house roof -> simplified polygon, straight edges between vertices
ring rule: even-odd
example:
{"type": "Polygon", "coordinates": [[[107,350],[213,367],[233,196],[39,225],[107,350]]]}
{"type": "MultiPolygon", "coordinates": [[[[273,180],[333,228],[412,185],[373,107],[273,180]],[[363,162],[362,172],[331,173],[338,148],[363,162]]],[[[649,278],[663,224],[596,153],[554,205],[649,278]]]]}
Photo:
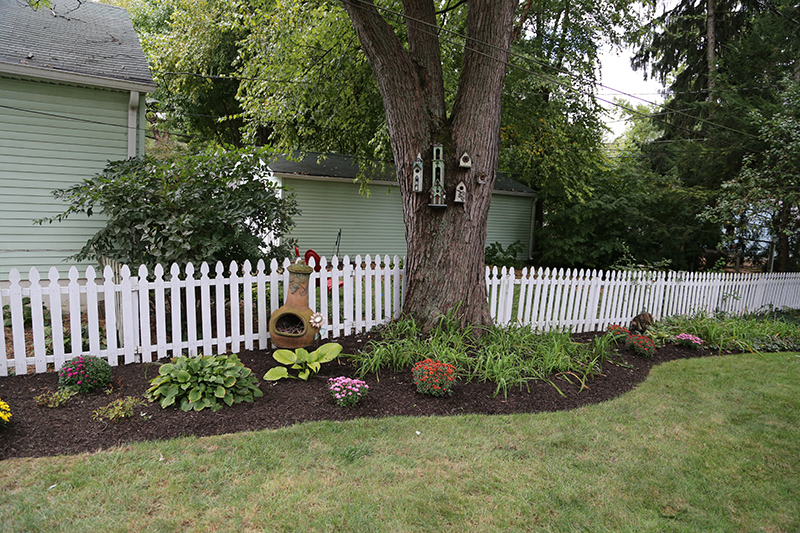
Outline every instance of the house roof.
{"type": "MultiPolygon", "coordinates": [[[[334,178],[354,180],[357,176],[359,168],[354,157],[336,154],[306,153],[304,157],[297,161],[291,160],[284,156],[279,156],[268,165],[269,169],[274,173],[285,175],[292,175],[319,178],[334,178]]],[[[494,187],[495,191],[529,195],[535,195],[536,191],[502,173],[498,173],[494,187]]],[[[379,182],[396,182],[395,168],[393,164],[386,164],[382,170],[371,175],[371,180],[379,182]]],[[[292,158],[297,159],[299,155],[292,158]]]]}
{"type": "Polygon", "coordinates": [[[32,77],[78,84],[150,92],[155,90],[155,85],[135,31],[126,10],[119,7],[82,0],[51,0],[49,8],[32,9],[26,0],[0,0],[0,73],[32,77]]]}

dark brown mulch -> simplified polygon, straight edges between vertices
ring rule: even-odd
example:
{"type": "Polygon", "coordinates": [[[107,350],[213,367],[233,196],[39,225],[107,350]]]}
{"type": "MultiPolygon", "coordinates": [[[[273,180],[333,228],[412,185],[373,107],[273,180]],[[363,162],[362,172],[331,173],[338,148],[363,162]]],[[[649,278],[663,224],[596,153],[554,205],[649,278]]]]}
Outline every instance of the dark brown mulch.
{"type": "MultiPolygon", "coordinates": [[[[563,396],[549,383],[530,382],[530,390],[510,390],[506,399],[502,394],[494,397],[495,385],[490,383],[458,382],[451,397],[442,398],[426,397],[416,392],[410,371],[396,373],[386,370],[381,372],[379,382],[374,375],[365,376],[371,392],[358,404],[350,407],[336,406],[327,389],[327,378],[341,375],[354,377],[354,368],[345,358],[323,365],[321,372],[308,382],[286,379],[275,382],[260,381],[264,374],[276,364],[269,351],[245,351],[238,354],[244,365],[252,369],[259,382],[264,395],[253,403],[242,403],[217,411],[183,412],[175,408],[162,409],[156,402],[135,409],[133,417],[116,423],[92,420],[93,411],[125,396],[141,396],[158,370],[158,363],[126,365],[113,368],[113,392],[108,395],[102,392],[78,395],[59,408],[38,407],[33,398],[43,392],[57,390],[57,375],[53,373],[0,378],[0,398],[9,404],[13,415],[11,423],[0,434],[0,458],[49,456],[97,451],[131,442],[174,438],[184,436],[204,436],[276,428],[312,420],[345,420],[363,417],[384,417],[398,415],[429,415],[444,416],[468,413],[493,414],[525,413],[566,410],[611,399],[632,389],[646,378],[653,365],[676,359],[711,355],[707,351],[686,349],[671,345],[657,350],[655,357],[644,359],[622,349],[613,359],[627,364],[605,363],[601,375],[595,376],[583,391],[563,377],[553,378],[563,396]]],[[[344,353],[355,353],[378,334],[352,335],[338,340],[344,347],[344,353]]],[[[575,335],[578,340],[588,341],[594,334],[575,335]]]]}

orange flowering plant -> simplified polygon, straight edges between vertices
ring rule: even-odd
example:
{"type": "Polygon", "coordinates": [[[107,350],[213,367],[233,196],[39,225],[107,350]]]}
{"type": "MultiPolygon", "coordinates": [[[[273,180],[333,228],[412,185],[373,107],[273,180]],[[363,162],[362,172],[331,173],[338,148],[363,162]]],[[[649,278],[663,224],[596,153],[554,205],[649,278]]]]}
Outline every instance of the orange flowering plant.
{"type": "Polygon", "coordinates": [[[456,374],[455,367],[450,364],[438,361],[434,361],[429,358],[415,364],[412,370],[413,377],[418,392],[429,395],[436,396],[452,395],[452,386],[456,379],[456,374]]]}
{"type": "Polygon", "coordinates": [[[656,347],[654,342],[649,337],[642,335],[632,335],[627,338],[626,345],[636,354],[643,357],[650,357],[655,353],[656,347]]]}

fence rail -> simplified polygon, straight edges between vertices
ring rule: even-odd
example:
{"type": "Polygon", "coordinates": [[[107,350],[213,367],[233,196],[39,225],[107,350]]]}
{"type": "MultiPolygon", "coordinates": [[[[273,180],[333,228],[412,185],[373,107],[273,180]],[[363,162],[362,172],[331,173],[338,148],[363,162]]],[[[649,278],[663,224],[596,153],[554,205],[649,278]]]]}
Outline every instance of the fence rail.
{"type": "MultiPolygon", "coordinates": [[[[107,264],[100,274],[90,266],[82,279],[73,267],[65,280],[51,267],[46,280],[33,268],[26,283],[17,270],[11,270],[9,287],[0,289],[4,326],[0,331],[0,376],[45,372],[50,368],[58,369],[73,356],[90,354],[106,358],[111,365],[145,362],[172,356],[222,353],[269,348],[268,316],[281,305],[288,285],[288,260],[282,264],[259,261],[253,269],[249,260],[241,265],[202,265],[170,266],[168,274],[160,264],[151,272],[141,266],[135,275],[125,265],[116,270],[107,264]]],[[[627,323],[640,312],[648,311],[657,319],[670,315],[722,311],[739,314],[773,306],[800,306],[800,274],[706,274],[679,272],[611,272],[575,270],[522,270],[487,268],[486,279],[491,315],[497,325],[515,323],[543,330],[561,326],[577,332],[602,330],[611,323],[627,323]]],[[[400,315],[405,279],[399,256],[369,256],[320,261],[320,269],[311,276],[308,305],[326,317],[323,334],[332,338],[364,331],[400,315]]]]}

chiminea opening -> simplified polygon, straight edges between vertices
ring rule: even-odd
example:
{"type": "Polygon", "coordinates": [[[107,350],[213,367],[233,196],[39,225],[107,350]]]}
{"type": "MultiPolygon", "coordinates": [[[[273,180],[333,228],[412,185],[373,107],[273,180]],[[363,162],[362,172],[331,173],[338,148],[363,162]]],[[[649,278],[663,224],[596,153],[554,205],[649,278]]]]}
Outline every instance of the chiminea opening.
{"type": "Polygon", "coordinates": [[[296,337],[304,335],[307,329],[308,325],[307,321],[301,316],[291,312],[287,312],[279,316],[274,323],[275,334],[296,337]]]}

